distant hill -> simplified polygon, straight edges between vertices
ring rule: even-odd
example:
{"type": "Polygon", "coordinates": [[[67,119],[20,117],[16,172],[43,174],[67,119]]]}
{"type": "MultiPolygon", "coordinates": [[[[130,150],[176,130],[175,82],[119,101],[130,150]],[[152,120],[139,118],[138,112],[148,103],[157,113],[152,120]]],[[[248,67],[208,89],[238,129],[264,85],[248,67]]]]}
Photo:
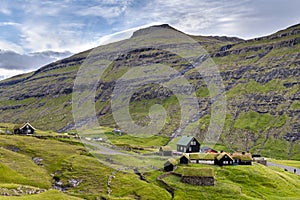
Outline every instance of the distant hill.
{"type": "MultiPolygon", "coordinates": [[[[234,150],[246,150],[272,157],[300,159],[300,91],[299,87],[300,67],[300,24],[298,24],[268,36],[247,40],[236,38],[212,36],[190,36],[205,48],[220,70],[224,82],[227,100],[227,112],[225,126],[219,142],[234,150]]],[[[65,131],[74,128],[72,113],[72,94],[74,82],[79,68],[93,49],[53,63],[41,68],[34,72],[13,77],[0,82],[0,107],[1,113],[0,122],[20,123],[29,120],[38,129],[65,131]]],[[[155,57],[162,63],[170,63],[175,70],[186,69],[187,63],[173,54],[156,49],[137,49],[117,58],[105,73],[103,79],[97,90],[96,97],[96,109],[99,120],[102,125],[114,127],[115,125],[111,112],[110,97],[117,79],[134,67],[146,62],[151,63],[155,57]]],[[[160,133],[168,136],[178,129],[178,120],[180,108],[176,99],[169,90],[152,85],[139,90],[132,99],[130,106],[133,120],[140,125],[146,125],[149,121],[148,110],[155,103],[159,103],[165,106],[169,117],[168,123],[160,133]]],[[[192,123],[197,123],[201,131],[199,135],[200,139],[207,130],[210,119],[210,96],[201,76],[191,70],[186,72],[185,76],[194,86],[200,102],[201,115],[192,123]]],[[[101,50],[99,54],[112,58],[115,54],[114,50],[125,41],[121,41],[96,48],[101,50]]],[[[152,27],[134,32],[133,37],[145,34],[152,34],[152,27]]],[[[161,25],[160,28],[175,29],[167,25],[161,25]]]]}

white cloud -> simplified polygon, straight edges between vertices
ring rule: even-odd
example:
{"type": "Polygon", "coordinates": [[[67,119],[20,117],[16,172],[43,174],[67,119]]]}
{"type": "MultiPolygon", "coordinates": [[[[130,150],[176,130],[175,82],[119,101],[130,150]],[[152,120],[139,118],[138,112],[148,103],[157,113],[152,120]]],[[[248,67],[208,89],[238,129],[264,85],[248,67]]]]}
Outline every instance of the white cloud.
{"type": "Polygon", "coordinates": [[[11,15],[12,12],[9,8],[9,7],[8,3],[4,1],[5,2],[1,2],[0,11],[0,13],[7,15],[11,15]]]}
{"type": "Polygon", "coordinates": [[[125,20],[129,26],[135,23],[149,23],[153,21],[159,21],[167,23],[184,32],[197,35],[202,34],[226,35],[228,32],[231,35],[236,35],[241,31],[239,25],[232,27],[234,29],[226,30],[222,29],[223,32],[219,32],[221,27],[220,24],[230,20],[230,22],[236,23],[244,20],[253,9],[247,5],[249,1],[248,0],[236,1],[231,0],[227,1],[210,1],[206,0],[202,1],[185,0],[187,1],[175,0],[156,0],[144,5],[139,11],[133,8],[127,9],[125,20]]]}
{"type": "Polygon", "coordinates": [[[23,47],[17,44],[4,40],[0,40],[0,49],[5,50],[9,50],[14,51],[19,53],[23,53],[24,51],[23,52],[23,47]]]}
{"type": "Polygon", "coordinates": [[[0,68],[0,80],[12,77],[13,76],[24,73],[30,72],[30,70],[11,70],[0,68]]]}
{"type": "Polygon", "coordinates": [[[113,18],[118,17],[125,12],[128,7],[132,2],[132,0],[126,0],[122,1],[118,0],[105,0],[107,1],[102,1],[102,2],[90,7],[84,7],[76,12],[78,15],[83,16],[97,16],[102,17],[108,20],[112,20],[110,19],[113,18]]]}
{"type": "Polygon", "coordinates": [[[71,53],[69,52],[56,52],[50,51],[42,52],[38,52],[27,54],[19,54],[15,52],[11,51],[7,51],[1,50],[0,53],[0,68],[8,70],[32,70],[54,61],[58,59],[64,58],[71,55],[71,53]]]}
{"type": "Polygon", "coordinates": [[[92,15],[93,16],[99,16],[105,18],[109,18],[118,17],[123,11],[124,13],[124,8],[117,6],[118,7],[101,6],[93,6],[93,7],[86,9],[86,8],[78,12],[79,15],[86,16],[92,15]]]}
{"type": "Polygon", "coordinates": [[[149,23],[151,24],[142,25],[144,26],[139,26],[125,30],[121,31],[111,34],[101,37],[96,41],[97,46],[102,45],[103,45],[115,42],[126,39],[131,37],[134,31],[135,32],[137,30],[148,27],[153,25],[157,25],[162,23],[149,23]]]}
{"type": "Polygon", "coordinates": [[[9,22],[0,22],[0,26],[19,26],[20,24],[19,23],[11,22],[7,21],[9,22]]]}

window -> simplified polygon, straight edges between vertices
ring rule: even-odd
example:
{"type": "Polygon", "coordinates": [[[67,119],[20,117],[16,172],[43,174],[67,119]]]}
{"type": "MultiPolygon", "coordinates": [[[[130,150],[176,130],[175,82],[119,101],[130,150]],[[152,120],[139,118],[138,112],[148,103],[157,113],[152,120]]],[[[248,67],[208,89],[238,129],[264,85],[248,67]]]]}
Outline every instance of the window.
{"type": "Polygon", "coordinates": [[[192,149],[193,148],[189,147],[189,151],[192,151],[192,149]]]}

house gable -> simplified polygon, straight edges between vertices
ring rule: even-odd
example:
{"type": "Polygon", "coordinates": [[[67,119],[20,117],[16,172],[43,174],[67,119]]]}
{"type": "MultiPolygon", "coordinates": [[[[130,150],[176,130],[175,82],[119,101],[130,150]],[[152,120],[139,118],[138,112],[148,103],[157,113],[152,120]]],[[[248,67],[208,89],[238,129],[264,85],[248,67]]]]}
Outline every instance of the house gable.
{"type": "Polygon", "coordinates": [[[34,133],[36,129],[29,123],[27,122],[22,125],[18,126],[17,125],[14,129],[14,133],[17,134],[34,134],[34,133]]]}

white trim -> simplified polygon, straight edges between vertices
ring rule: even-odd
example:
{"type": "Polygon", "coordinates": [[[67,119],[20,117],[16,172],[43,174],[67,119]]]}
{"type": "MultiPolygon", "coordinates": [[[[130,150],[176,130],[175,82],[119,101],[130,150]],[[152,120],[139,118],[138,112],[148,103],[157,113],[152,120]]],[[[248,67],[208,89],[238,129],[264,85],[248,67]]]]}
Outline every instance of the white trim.
{"type": "Polygon", "coordinates": [[[20,129],[22,129],[28,125],[29,126],[34,130],[36,130],[30,123],[26,122],[20,129]]]}

